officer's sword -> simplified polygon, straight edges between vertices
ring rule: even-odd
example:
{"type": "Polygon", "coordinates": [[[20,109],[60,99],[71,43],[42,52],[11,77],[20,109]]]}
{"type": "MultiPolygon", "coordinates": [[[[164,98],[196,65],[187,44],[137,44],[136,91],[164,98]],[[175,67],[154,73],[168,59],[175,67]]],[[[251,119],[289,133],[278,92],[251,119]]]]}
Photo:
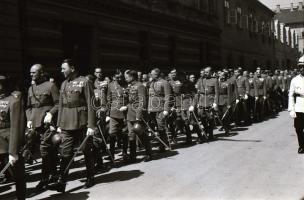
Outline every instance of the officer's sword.
{"type": "Polygon", "coordinates": [[[86,135],[85,139],[83,141],[77,149],[73,156],[69,162],[64,172],[64,174],[68,174],[67,173],[74,159],[81,150],[87,141],[89,139],[90,135],[86,135]]]}
{"type": "Polygon", "coordinates": [[[227,115],[231,107],[231,105],[225,112],[222,118],[220,119],[223,121],[227,115]]]}
{"type": "MultiPolygon", "coordinates": [[[[97,126],[102,138],[102,142],[104,143],[106,150],[110,157],[113,164],[114,164],[114,159],[108,147],[104,136],[101,128],[99,123],[101,122],[99,120],[97,123],[97,126]]],[[[100,138],[95,137],[96,140],[97,138],[97,140],[100,138]]]]}
{"type": "Polygon", "coordinates": [[[142,120],[147,127],[154,136],[156,138],[167,148],[171,151],[172,149],[161,139],[149,125],[142,117],[142,120]]]}
{"type": "Polygon", "coordinates": [[[192,113],[196,122],[198,125],[203,135],[207,140],[208,142],[208,136],[207,136],[205,131],[204,130],[201,126],[202,126],[201,122],[199,121],[195,113],[194,112],[193,110],[192,113]]]}
{"type": "Polygon", "coordinates": [[[6,175],[3,174],[7,171],[6,170],[12,165],[8,162],[5,166],[1,171],[0,174],[0,178],[2,178],[6,175]]]}

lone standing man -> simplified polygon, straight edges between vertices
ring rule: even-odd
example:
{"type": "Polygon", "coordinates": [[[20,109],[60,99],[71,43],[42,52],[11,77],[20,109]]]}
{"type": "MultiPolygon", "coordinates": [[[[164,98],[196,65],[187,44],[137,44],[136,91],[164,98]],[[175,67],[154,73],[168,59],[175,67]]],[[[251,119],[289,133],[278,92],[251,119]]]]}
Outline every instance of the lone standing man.
{"type": "Polygon", "coordinates": [[[297,134],[299,146],[298,151],[299,155],[304,153],[304,131],[303,133],[304,125],[304,74],[304,63],[299,63],[299,66],[300,74],[293,78],[290,85],[289,96],[288,110],[290,114],[291,117],[294,118],[294,126],[297,134]]]}

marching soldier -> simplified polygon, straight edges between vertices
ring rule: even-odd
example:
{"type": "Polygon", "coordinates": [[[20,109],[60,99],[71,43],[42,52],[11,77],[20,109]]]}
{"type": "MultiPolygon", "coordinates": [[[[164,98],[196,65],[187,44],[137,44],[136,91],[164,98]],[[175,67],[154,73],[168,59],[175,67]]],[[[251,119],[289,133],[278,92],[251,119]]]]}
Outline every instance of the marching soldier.
{"type": "Polygon", "coordinates": [[[255,88],[255,109],[254,107],[255,112],[255,116],[256,121],[260,121],[263,120],[265,112],[264,111],[265,107],[265,103],[267,96],[266,80],[262,77],[261,76],[261,72],[262,71],[258,70],[256,72],[256,77],[254,80],[255,88]]]}
{"type": "MultiPolygon", "coordinates": [[[[170,109],[170,99],[172,95],[172,92],[169,83],[161,77],[161,71],[157,68],[156,68],[151,71],[151,75],[152,81],[149,88],[149,95],[148,108],[149,116],[151,121],[149,122],[152,122],[157,125],[157,130],[161,139],[168,144],[168,135],[166,135],[166,118],[168,117],[170,109]]],[[[161,152],[165,151],[165,146],[164,148],[163,144],[159,143],[159,151],[161,152]]]]}
{"type": "Polygon", "coordinates": [[[24,200],[26,195],[25,169],[24,165],[24,161],[20,151],[24,141],[25,117],[24,107],[22,98],[21,93],[16,91],[10,95],[6,94],[8,93],[5,82],[6,81],[6,77],[0,75],[0,157],[5,157],[10,164],[11,168],[10,172],[15,180],[16,190],[16,195],[18,200],[24,200]]]}
{"type": "Polygon", "coordinates": [[[235,73],[237,86],[238,94],[239,95],[238,100],[240,100],[240,106],[237,107],[236,114],[235,119],[236,117],[236,124],[241,124],[239,123],[243,120],[246,125],[247,123],[247,126],[250,122],[250,117],[248,111],[248,103],[247,103],[249,92],[249,85],[248,78],[244,76],[241,75],[241,71],[242,70],[238,69],[234,71],[236,72],[235,73]]]}
{"type": "Polygon", "coordinates": [[[170,78],[169,82],[171,86],[172,92],[172,98],[173,102],[172,109],[171,109],[173,113],[172,112],[170,118],[169,116],[167,122],[169,126],[169,131],[171,134],[171,138],[172,142],[176,144],[177,142],[177,135],[175,129],[175,125],[180,126],[177,124],[173,122],[176,121],[177,117],[180,118],[181,114],[181,91],[182,83],[179,79],[178,76],[177,71],[178,70],[174,69],[170,72],[170,78]]]}
{"type": "Polygon", "coordinates": [[[94,90],[95,98],[94,105],[97,111],[96,112],[96,116],[98,120],[97,123],[101,130],[98,131],[93,139],[93,150],[95,158],[96,166],[99,170],[104,168],[103,164],[102,151],[106,151],[106,141],[100,142],[102,138],[107,138],[106,131],[105,131],[107,115],[107,95],[108,83],[105,79],[101,68],[97,67],[95,70],[94,74],[96,78],[94,82],[94,90]],[[101,136],[103,133],[104,137],[101,136]]]}
{"type": "Polygon", "coordinates": [[[255,99],[256,91],[255,80],[255,76],[253,72],[250,72],[249,75],[248,79],[249,85],[249,93],[248,100],[249,104],[248,108],[249,107],[250,116],[253,120],[255,113],[255,99]]]}
{"type": "Polygon", "coordinates": [[[198,84],[198,96],[199,94],[198,103],[198,114],[202,122],[206,132],[208,135],[208,139],[211,140],[213,139],[213,130],[215,126],[214,119],[214,110],[218,110],[218,99],[219,95],[218,86],[218,80],[215,78],[210,75],[212,75],[212,71],[211,67],[207,67],[204,72],[205,76],[205,78],[201,80],[198,84]]]}
{"type": "Polygon", "coordinates": [[[93,84],[84,77],[78,75],[76,66],[71,59],[65,59],[61,66],[61,71],[66,79],[61,85],[59,102],[57,128],[62,137],[62,141],[60,145],[60,153],[61,157],[60,164],[60,172],[58,181],[50,186],[60,192],[65,192],[68,172],[68,165],[73,155],[74,146],[77,141],[83,139],[85,133],[89,138],[83,147],[82,150],[84,154],[86,169],[86,175],[87,179],[84,187],[87,188],[94,186],[94,162],[92,150],[92,141],[90,136],[94,135],[96,124],[95,112],[91,103],[93,96],[93,84]]]}
{"type": "Polygon", "coordinates": [[[221,72],[219,75],[219,97],[218,106],[221,119],[222,127],[225,131],[225,134],[229,134],[230,128],[230,113],[229,109],[231,108],[232,98],[232,88],[231,81],[230,83],[227,79],[228,74],[224,72],[221,72]]]}
{"type": "Polygon", "coordinates": [[[48,183],[56,181],[57,167],[57,162],[58,158],[57,153],[57,149],[53,145],[51,140],[52,132],[48,130],[50,125],[55,126],[53,122],[53,116],[57,115],[58,110],[59,92],[57,86],[53,83],[48,80],[44,77],[44,67],[40,64],[36,64],[31,67],[30,72],[32,79],[32,84],[28,91],[28,102],[27,100],[28,107],[29,119],[28,117],[27,127],[36,131],[40,136],[40,151],[42,159],[42,168],[41,179],[36,188],[39,191],[47,188],[48,183]]]}
{"type": "MultiPolygon", "coordinates": [[[[126,80],[129,84],[128,88],[129,98],[128,104],[127,119],[129,136],[130,152],[130,162],[136,162],[136,132],[134,131],[134,127],[135,123],[143,124],[143,119],[146,111],[147,105],[147,97],[146,93],[147,93],[146,89],[141,82],[137,81],[137,73],[133,70],[129,70],[125,75],[126,80]]],[[[137,135],[142,142],[145,147],[146,151],[146,157],[144,158],[145,162],[152,160],[152,152],[150,140],[147,133],[145,133],[137,135]]]]}
{"type": "Polygon", "coordinates": [[[113,159],[115,155],[115,145],[118,140],[122,138],[122,150],[123,160],[127,162],[128,136],[124,130],[126,126],[125,122],[127,111],[128,97],[127,84],[124,79],[122,72],[120,70],[116,70],[116,72],[114,76],[114,80],[108,85],[107,99],[110,111],[110,128],[109,132],[110,142],[110,152],[113,159]]]}

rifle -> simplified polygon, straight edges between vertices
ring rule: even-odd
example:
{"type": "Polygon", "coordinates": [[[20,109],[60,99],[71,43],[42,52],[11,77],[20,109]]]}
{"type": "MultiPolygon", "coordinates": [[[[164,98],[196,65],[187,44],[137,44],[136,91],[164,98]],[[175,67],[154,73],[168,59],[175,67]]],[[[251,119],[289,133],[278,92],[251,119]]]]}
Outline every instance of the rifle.
{"type": "Polygon", "coordinates": [[[0,174],[0,178],[2,178],[6,175],[3,174],[7,171],[6,170],[12,165],[8,162],[5,166],[1,171],[0,174]]]}

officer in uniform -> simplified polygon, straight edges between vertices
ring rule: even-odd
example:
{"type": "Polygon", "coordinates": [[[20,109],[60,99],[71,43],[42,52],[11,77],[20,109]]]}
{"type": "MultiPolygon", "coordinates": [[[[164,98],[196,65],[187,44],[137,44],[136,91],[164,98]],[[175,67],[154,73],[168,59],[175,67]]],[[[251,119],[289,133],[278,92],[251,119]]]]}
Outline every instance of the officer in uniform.
{"type": "Polygon", "coordinates": [[[36,131],[40,136],[40,151],[42,159],[42,168],[41,179],[36,188],[38,191],[47,188],[48,183],[56,180],[57,166],[58,157],[57,154],[57,150],[52,144],[51,138],[52,134],[48,129],[50,125],[55,126],[52,120],[54,115],[57,115],[58,110],[59,92],[57,86],[53,83],[48,80],[44,77],[44,67],[40,64],[36,64],[31,67],[30,72],[32,79],[32,84],[28,91],[28,102],[27,100],[28,107],[29,119],[28,117],[27,127],[36,131]],[[50,176],[52,173],[52,179],[50,176]]]}
{"type": "Polygon", "coordinates": [[[240,103],[241,105],[237,107],[236,114],[235,118],[236,124],[241,124],[239,123],[243,120],[246,125],[247,123],[247,126],[250,122],[250,117],[248,111],[248,101],[247,103],[249,92],[249,82],[247,77],[240,75],[242,74],[241,69],[236,69],[235,72],[237,86],[238,94],[239,95],[238,100],[240,100],[240,103]]]}
{"type": "Polygon", "coordinates": [[[230,128],[230,112],[231,111],[227,110],[231,108],[232,98],[232,88],[231,81],[230,83],[227,79],[228,74],[225,72],[221,72],[219,75],[219,97],[218,106],[223,128],[225,130],[225,134],[229,134],[230,128]]]}
{"type": "Polygon", "coordinates": [[[253,120],[254,117],[256,108],[255,105],[256,105],[255,102],[256,89],[255,82],[255,76],[253,72],[250,72],[249,75],[248,79],[249,85],[249,94],[248,99],[250,116],[253,120]]]}
{"type": "Polygon", "coordinates": [[[97,111],[96,112],[96,116],[98,120],[99,126],[101,130],[101,132],[97,131],[97,133],[95,133],[95,137],[93,139],[93,150],[95,158],[95,161],[97,165],[96,167],[99,169],[103,169],[104,168],[103,164],[102,151],[106,151],[106,141],[103,142],[105,143],[101,143],[102,138],[101,134],[103,134],[105,139],[106,137],[107,139],[107,134],[105,129],[107,121],[107,97],[108,83],[104,78],[103,73],[101,68],[97,67],[95,70],[94,74],[96,78],[94,82],[94,91],[95,97],[94,106],[97,111]],[[98,138],[100,139],[95,139],[98,138]]]}
{"type": "MultiPolygon", "coordinates": [[[[61,85],[59,102],[57,128],[62,137],[62,141],[60,145],[60,152],[61,156],[60,165],[60,175],[58,181],[51,186],[59,192],[65,192],[66,182],[68,173],[64,173],[68,164],[72,157],[75,144],[78,140],[82,140],[84,137],[84,132],[88,136],[93,136],[96,128],[96,121],[95,112],[91,103],[92,98],[93,100],[93,84],[84,77],[78,76],[76,67],[71,59],[65,59],[61,66],[61,71],[66,79],[61,85]]],[[[85,189],[94,186],[94,162],[92,150],[92,141],[90,137],[82,149],[84,154],[86,169],[86,175],[87,179],[85,185],[85,189]]]]}
{"type": "Polygon", "coordinates": [[[22,98],[21,93],[16,91],[9,95],[7,94],[7,90],[5,82],[7,77],[0,75],[0,157],[7,159],[11,166],[11,171],[12,175],[15,180],[16,190],[16,195],[18,200],[24,200],[26,195],[25,169],[24,164],[23,158],[20,152],[24,141],[25,117],[24,107],[22,98]]]}
{"type": "Polygon", "coordinates": [[[176,69],[172,69],[170,73],[170,78],[169,83],[171,87],[172,91],[172,106],[171,110],[172,112],[168,118],[167,122],[169,126],[169,131],[171,134],[171,140],[175,145],[177,142],[177,134],[175,130],[175,126],[180,126],[174,122],[179,122],[175,120],[181,117],[181,91],[182,83],[179,79],[178,74],[176,69]]]}
{"type": "Polygon", "coordinates": [[[199,93],[198,102],[198,113],[199,117],[201,120],[206,132],[208,135],[208,139],[211,140],[213,139],[213,130],[215,126],[214,119],[214,111],[217,111],[218,107],[219,89],[218,90],[219,85],[217,79],[211,76],[212,75],[212,71],[211,67],[207,67],[204,72],[205,76],[205,78],[200,81],[198,85],[198,95],[199,93]]]}
{"type": "Polygon", "coordinates": [[[128,97],[127,84],[125,80],[121,71],[117,69],[114,76],[114,80],[108,85],[107,99],[110,111],[110,128],[109,132],[110,140],[110,151],[114,159],[115,152],[115,145],[121,137],[122,141],[122,150],[123,160],[127,162],[128,156],[127,158],[128,142],[128,136],[125,132],[125,128],[126,126],[125,122],[127,111],[128,97]]]}
{"type": "MultiPolygon", "coordinates": [[[[129,136],[130,152],[130,162],[136,162],[136,132],[134,132],[134,127],[135,123],[143,124],[143,119],[146,111],[147,105],[147,94],[146,89],[141,82],[137,81],[138,75],[137,77],[137,72],[133,70],[126,71],[125,78],[129,85],[128,88],[128,103],[127,120],[129,136]]],[[[146,156],[144,159],[146,162],[152,160],[152,152],[150,140],[146,132],[138,136],[142,142],[145,147],[146,151],[146,156]]]]}
{"type": "Polygon", "coordinates": [[[264,117],[265,111],[265,103],[267,96],[267,92],[266,81],[261,75],[261,70],[257,70],[256,72],[256,76],[254,80],[255,90],[255,116],[256,121],[262,121],[264,117]]]}
{"type": "MultiPolygon", "coordinates": [[[[172,95],[172,93],[171,88],[169,83],[161,77],[161,71],[157,68],[156,68],[151,71],[151,76],[152,80],[150,84],[149,91],[148,112],[149,112],[150,122],[156,124],[157,126],[157,130],[161,139],[168,144],[168,135],[166,135],[166,118],[168,117],[170,109],[170,99],[172,95]]],[[[159,151],[161,152],[165,151],[165,146],[164,148],[163,144],[159,143],[159,151]]]]}

